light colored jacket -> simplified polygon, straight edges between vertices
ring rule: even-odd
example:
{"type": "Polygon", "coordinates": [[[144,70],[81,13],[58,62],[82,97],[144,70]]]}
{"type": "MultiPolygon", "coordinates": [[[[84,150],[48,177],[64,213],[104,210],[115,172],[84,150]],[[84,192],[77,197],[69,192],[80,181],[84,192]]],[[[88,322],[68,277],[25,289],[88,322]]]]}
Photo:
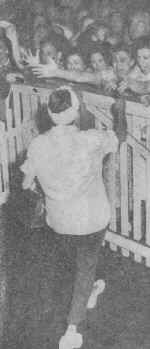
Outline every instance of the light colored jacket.
{"type": "Polygon", "coordinates": [[[101,131],[95,130],[81,131],[75,126],[56,126],[46,133],[35,138],[29,146],[27,159],[21,168],[26,175],[24,181],[24,188],[28,188],[32,186],[36,176],[45,194],[46,202],[47,224],[59,234],[84,235],[96,232],[106,227],[110,219],[110,207],[103,182],[102,173],[102,165],[104,156],[110,152],[117,152],[118,141],[113,131],[101,131]]]}

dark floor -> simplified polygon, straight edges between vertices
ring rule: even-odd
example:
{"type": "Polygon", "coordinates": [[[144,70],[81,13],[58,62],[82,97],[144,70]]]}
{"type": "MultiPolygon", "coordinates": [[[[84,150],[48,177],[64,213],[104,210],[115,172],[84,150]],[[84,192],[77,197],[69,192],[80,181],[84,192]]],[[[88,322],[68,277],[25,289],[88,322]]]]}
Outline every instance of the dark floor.
{"type": "MultiPolygon", "coordinates": [[[[62,251],[57,249],[57,245],[54,237],[51,233],[38,230],[32,232],[27,229],[19,228],[19,225],[11,224],[6,235],[8,295],[8,306],[9,314],[5,328],[5,336],[3,346],[6,349],[54,349],[58,348],[58,341],[65,328],[66,322],[66,317],[71,297],[71,288],[74,269],[71,259],[65,258],[62,251]]],[[[113,254],[105,247],[103,255],[103,259],[105,267],[98,266],[98,276],[105,276],[107,286],[105,292],[99,298],[97,307],[93,311],[89,311],[87,315],[87,320],[82,324],[81,328],[84,338],[84,342],[83,349],[99,349],[103,348],[108,349],[146,349],[150,348],[150,271],[143,266],[123,258],[117,254],[113,254]]]]}
{"type": "MultiPolygon", "coordinates": [[[[74,265],[70,255],[64,257],[63,249],[58,248],[58,244],[55,239],[55,235],[44,229],[34,230],[29,229],[30,223],[30,206],[32,200],[28,201],[27,196],[23,198],[22,193],[20,194],[21,200],[14,196],[7,209],[7,225],[5,234],[7,277],[8,286],[7,297],[7,308],[8,314],[4,334],[3,349],[58,349],[58,342],[66,327],[66,318],[71,298],[72,284],[74,273],[74,265]]],[[[123,258],[120,254],[110,252],[108,248],[104,248],[102,258],[99,262],[97,273],[97,277],[104,277],[106,281],[106,291],[99,297],[97,306],[94,310],[87,312],[87,318],[80,328],[84,337],[83,349],[150,349],[150,270],[141,265],[135,263],[131,260],[123,258]]]]}

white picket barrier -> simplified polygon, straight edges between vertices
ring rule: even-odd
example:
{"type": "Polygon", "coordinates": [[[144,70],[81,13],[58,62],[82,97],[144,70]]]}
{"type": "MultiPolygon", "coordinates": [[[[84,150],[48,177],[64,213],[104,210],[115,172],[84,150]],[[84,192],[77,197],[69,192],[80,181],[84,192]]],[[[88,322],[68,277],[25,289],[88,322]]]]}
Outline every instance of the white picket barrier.
{"type": "Polygon", "coordinates": [[[0,205],[1,205],[6,202],[9,192],[9,169],[8,156],[7,139],[5,130],[5,126],[3,122],[0,122],[0,205]]]}
{"type": "MultiPolygon", "coordinates": [[[[128,125],[128,134],[126,142],[122,144],[120,149],[117,155],[111,155],[108,164],[106,185],[111,203],[112,213],[110,228],[106,235],[106,240],[109,244],[111,249],[115,251],[119,249],[124,256],[128,256],[132,255],[136,261],[140,262],[144,259],[147,266],[150,266],[150,109],[138,103],[132,102],[126,102],[126,113],[128,125]]],[[[51,88],[37,87],[22,85],[13,85],[9,96],[6,102],[6,116],[5,129],[1,130],[2,135],[0,143],[0,168],[1,172],[0,185],[0,204],[6,202],[9,191],[9,183],[11,163],[15,163],[17,156],[23,152],[27,147],[32,138],[37,134],[35,123],[35,116],[38,110],[39,106],[46,102],[51,88]]],[[[87,110],[91,112],[95,118],[97,128],[101,124],[108,128],[112,129],[112,117],[110,111],[111,106],[114,101],[112,98],[90,92],[82,91],[83,101],[87,110]]]]}
{"type": "MultiPolygon", "coordinates": [[[[126,142],[122,144],[119,153],[119,167],[120,177],[118,182],[118,168],[116,156],[111,157],[110,167],[109,190],[112,209],[112,217],[110,229],[106,236],[106,241],[108,241],[113,251],[119,248],[124,256],[128,256],[133,255],[135,261],[142,262],[143,258],[147,266],[150,266],[150,135],[150,108],[147,108],[138,103],[130,102],[126,102],[126,113],[128,125],[128,134],[126,142]],[[120,194],[120,205],[118,205],[118,200],[117,196],[118,190],[117,186],[120,186],[119,190],[120,194]],[[117,168],[115,174],[114,172],[114,168],[117,168]]],[[[110,108],[114,100],[109,97],[100,96],[85,92],[83,95],[84,103],[86,104],[86,108],[94,114],[97,120],[97,126],[102,123],[107,127],[112,128],[110,108]]]]}

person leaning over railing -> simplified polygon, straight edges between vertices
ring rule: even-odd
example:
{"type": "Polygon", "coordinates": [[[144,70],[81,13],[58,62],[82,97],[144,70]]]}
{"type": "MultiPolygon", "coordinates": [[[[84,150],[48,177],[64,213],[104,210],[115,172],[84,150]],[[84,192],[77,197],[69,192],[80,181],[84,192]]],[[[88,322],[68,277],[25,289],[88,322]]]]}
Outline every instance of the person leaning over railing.
{"type": "Polygon", "coordinates": [[[16,76],[20,76],[19,73],[23,68],[21,61],[20,49],[16,30],[15,26],[11,23],[6,21],[0,21],[1,36],[0,37],[0,75],[4,75],[5,76],[7,81],[9,82],[15,81],[15,74],[16,72],[16,76]],[[14,73],[14,80],[13,78],[13,74],[11,78],[8,73],[14,73]]]}
{"type": "MultiPolygon", "coordinates": [[[[46,65],[38,64],[32,64],[32,69],[34,74],[39,78],[57,78],[64,79],[68,81],[80,83],[85,83],[93,85],[97,87],[102,87],[107,90],[111,90],[115,83],[116,79],[112,66],[107,63],[105,55],[106,51],[109,49],[105,47],[98,47],[98,45],[94,44],[89,53],[88,62],[89,60],[89,68],[91,69],[86,69],[82,71],[75,69],[70,70],[59,68],[52,60],[51,64],[46,65]]],[[[109,54],[111,52],[106,52],[109,54]]]]}
{"type": "Polygon", "coordinates": [[[146,37],[142,37],[136,40],[133,47],[133,56],[135,60],[135,65],[126,76],[120,85],[120,90],[122,93],[127,90],[130,90],[136,93],[140,96],[140,98],[141,102],[148,106],[150,105],[150,39],[147,35],[146,37]]]}
{"type": "Polygon", "coordinates": [[[11,83],[16,81],[17,78],[23,78],[23,76],[21,72],[23,68],[23,67],[21,63],[19,47],[16,30],[14,25],[8,22],[4,21],[0,21],[1,36],[0,37],[0,119],[1,121],[5,121],[5,99],[8,95],[10,90],[10,85],[11,83]]]}

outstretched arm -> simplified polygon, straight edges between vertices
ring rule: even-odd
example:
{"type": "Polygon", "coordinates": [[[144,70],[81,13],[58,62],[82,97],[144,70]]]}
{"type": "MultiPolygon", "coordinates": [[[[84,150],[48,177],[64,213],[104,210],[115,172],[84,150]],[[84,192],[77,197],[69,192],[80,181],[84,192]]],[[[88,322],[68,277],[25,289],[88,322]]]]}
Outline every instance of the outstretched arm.
{"type": "Polygon", "coordinates": [[[50,64],[51,65],[46,65],[38,64],[40,65],[36,65],[32,66],[33,73],[39,78],[59,78],[80,83],[89,83],[97,86],[98,84],[99,86],[102,81],[101,73],[97,74],[98,73],[82,72],[70,71],[57,68],[52,68],[54,67],[50,64]]]}
{"type": "Polygon", "coordinates": [[[36,187],[35,178],[36,177],[35,170],[35,159],[36,153],[35,138],[31,143],[28,149],[27,156],[27,157],[23,164],[22,164],[20,168],[21,172],[23,172],[24,176],[22,186],[24,190],[29,189],[34,191],[36,187]]]}
{"type": "Polygon", "coordinates": [[[139,93],[137,94],[142,95],[150,93],[150,81],[138,81],[131,79],[129,81],[129,88],[134,92],[139,93]]]}
{"type": "Polygon", "coordinates": [[[129,89],[135,93],[142,96],[150,93],[150,81],[142,81],[138,80],[128,77],[127,79],[123,80],[120,84],[118,89],[121,94],[126,90],[129,89]]]}
{"type": "Polygon", "coordinates": [[[24,176],[22,186],[24,190],[29,189],[33,191],[35,190],[36,186],[35,180],[35,176],[30,164],[30,160],[28,158],[20,168],[21,170],[24,174],[24,176]]]}
{"type": "Polygon", "coordinates": [[[23,69],[23,65],[21,63],[20,49],[19,45],[18,38],[15,26],[11,23],[8,22],[8,26],[5,28],[5,32],[6,36],[9,40],[11,44],[12,52],[12,56],[15,63],[18,68],[22,70],[23,69]]]}

